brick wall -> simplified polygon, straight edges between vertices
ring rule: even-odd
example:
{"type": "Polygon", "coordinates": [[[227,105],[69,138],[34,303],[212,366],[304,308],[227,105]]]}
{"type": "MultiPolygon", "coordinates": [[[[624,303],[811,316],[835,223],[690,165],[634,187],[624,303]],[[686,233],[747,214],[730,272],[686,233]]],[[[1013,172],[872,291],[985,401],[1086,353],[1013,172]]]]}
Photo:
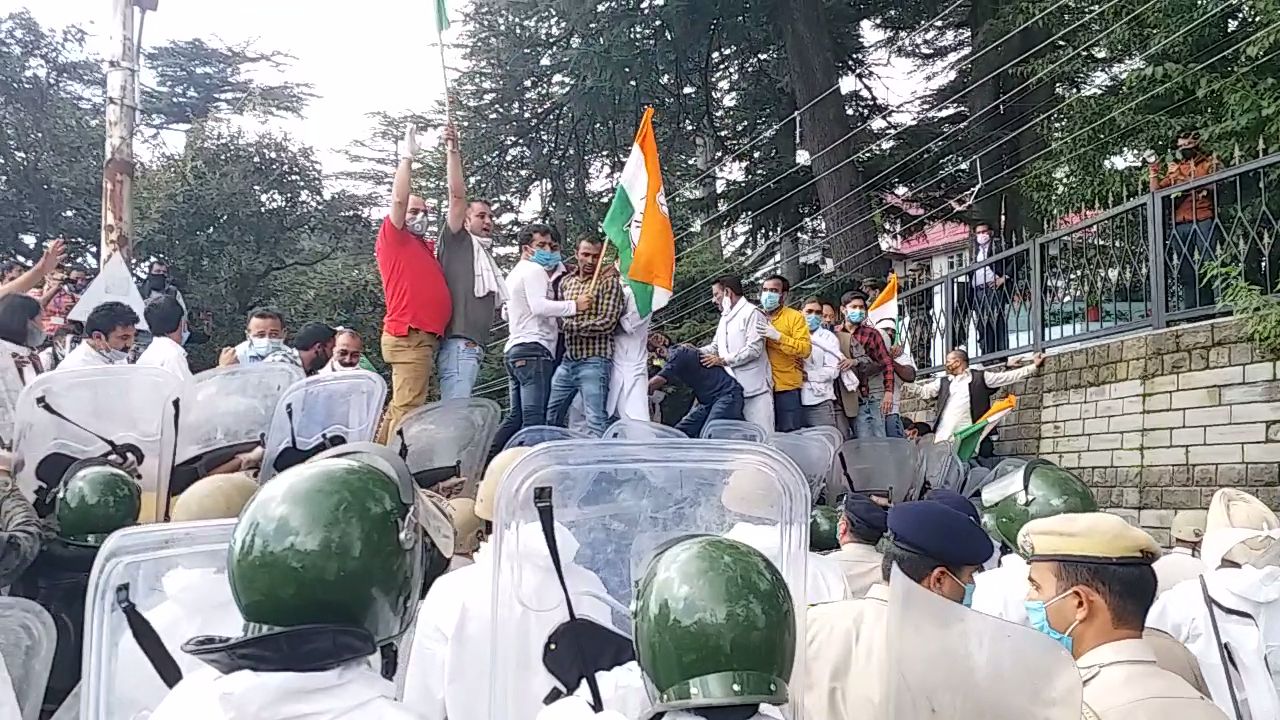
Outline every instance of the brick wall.
{"type": "MultiPolygon", "coordinates": [[[[1206,507],[1218,487],[1237,487],[1253,493],[1276,509],[1280,504],[1280,363],[1257,357],[1232,319],[1165,330],[1051,355],[1039,376],[1008,389],[1019,397],[1018,410],[1003,422],[996,452],[1006,456],[1042,456],[1078,473],[1094,490],[1100,505],[1150,530],[1159,541],[1168,544],[1168,528],[1177,509],[1206,507]]],[[[932,419],[933,409],[916,401],[904,402],[904,413],[916,419],[932,419]]]]}

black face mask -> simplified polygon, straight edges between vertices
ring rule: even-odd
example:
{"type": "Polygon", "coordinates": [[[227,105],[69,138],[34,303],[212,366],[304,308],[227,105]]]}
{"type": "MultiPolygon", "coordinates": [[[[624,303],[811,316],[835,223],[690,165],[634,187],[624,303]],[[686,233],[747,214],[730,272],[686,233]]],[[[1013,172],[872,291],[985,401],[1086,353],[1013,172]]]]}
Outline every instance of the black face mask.
{"type": "Polygon", "coordinates": [[[306,369],[306,374],[311,375],[317,373],[328,364],[330,359],[319,353],[318,352],[306,369]]]}
{"type": "Polygon", "coordinates": [[[156,291],[163,291],[167,284],[167,275],[153,273],[148,275],[146,283],[149,290],[156,291]]]}
{"type": "Polygon", "coordinates": [[[1191,160],[1199,155],[1200,151],[1199,147],[1191,147],[1189,148],[1180,148],[1178,151],[1179,156],[1184,160],[1191,160]]]}

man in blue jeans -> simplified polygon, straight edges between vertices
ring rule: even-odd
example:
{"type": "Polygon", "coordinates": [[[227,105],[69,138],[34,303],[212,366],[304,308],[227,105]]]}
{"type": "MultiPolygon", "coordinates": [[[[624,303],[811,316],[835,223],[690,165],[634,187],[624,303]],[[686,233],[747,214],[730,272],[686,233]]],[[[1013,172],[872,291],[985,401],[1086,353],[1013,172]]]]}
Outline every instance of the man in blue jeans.
{"type": "Polygon", "coordinates": [[[662,388],[672,381],[678,381],[689,387],[694,393],[696,403],[675,427],[692,438],[698,438],[708,420],[720,419],[743,420],[744,395],[741,385],[721,366],[703,366],[698,348],[688,345],[673,346],[669,337],[661,332],[650,333],[648,341],[649,350],[665,362],[662,370],[649,381],[649,389],[651,393],[662,388]]]}
{"type": "Polygon", "coordinates": [[[438,257],[451,299],[453,311],[436,359],[441,400],[470,398],[486,349],[491,338],[495,309],[509,300],[504,279],[492,256],[493,215],[489,202],[482,199],[468,198],[457,133],[452,123],[445,126],[446,172],[449,200],[447,217],[440,234],[438,257]]]}
{"type": "Polygon", "coordinates": [[[548,398],[554,366],[554,355],[559,337],[558,318],[570,318],[590,308],[591,302],[586,296],[560,301],[550,299],[551,274],[561,267],[561,256],[550,226],[535,224],[523,228],[518,236],[523,255],[506,279],[509,334],[505,347],[504,363],[508,375],[510,411],[497,432],[489,457],[501,451],[512,436],[522,428],[546,424],[548,398]]]}
{"type": "Polygon", "coordinates": [[[563,321],[565,354],[552,379],[547,409],[547,417],[552,425],[566,426],[570,405],[577,394],[581,392],[587,426],[593,435],[602,435],[608,424],[607,405],[615,332],[626,306],[620,282],[615,273],[596,273],[603,251],[603,241],[595,237],[584,237],[579,241],[576,252],[577,268],[559,280],[555,295],[564,302],[579,297],[590,297],[591,308],[563,321]]]}

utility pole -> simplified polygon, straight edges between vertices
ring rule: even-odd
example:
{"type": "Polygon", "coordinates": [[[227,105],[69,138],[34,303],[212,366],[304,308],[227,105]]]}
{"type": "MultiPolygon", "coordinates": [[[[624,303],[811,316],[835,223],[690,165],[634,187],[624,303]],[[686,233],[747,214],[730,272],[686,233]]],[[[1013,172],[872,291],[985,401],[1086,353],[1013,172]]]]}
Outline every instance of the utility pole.
{"type": "Polygon", "coordinates": [[[109,55],[106,65],[106,138],[102,201],[100,263],[105,263],[112,252],[120,251],[127,262],[131,259],[133,218],[132,185],[134,170],[133,140],[137,112],[138,39],[135,35],[135,6],[144,13],[157,10],[158,0],[112,0],[113,6],[109,55]]]}

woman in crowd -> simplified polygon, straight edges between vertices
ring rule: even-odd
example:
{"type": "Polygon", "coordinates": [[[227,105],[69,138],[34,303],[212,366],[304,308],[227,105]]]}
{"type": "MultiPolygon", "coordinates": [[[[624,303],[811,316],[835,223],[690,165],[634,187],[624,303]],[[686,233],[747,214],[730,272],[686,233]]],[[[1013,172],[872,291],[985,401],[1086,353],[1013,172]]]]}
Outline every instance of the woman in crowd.
{"type": "Polygon", "coordinates": [[[42,372],[42,365],[37,354],[38,348],[45,343],[46,336],[42,326],[44,313],[38,300],[23,294],[0,295],[0,440],[8,447],[12,442],[13,415],[17,399],[23,388],[42,372]]]}

